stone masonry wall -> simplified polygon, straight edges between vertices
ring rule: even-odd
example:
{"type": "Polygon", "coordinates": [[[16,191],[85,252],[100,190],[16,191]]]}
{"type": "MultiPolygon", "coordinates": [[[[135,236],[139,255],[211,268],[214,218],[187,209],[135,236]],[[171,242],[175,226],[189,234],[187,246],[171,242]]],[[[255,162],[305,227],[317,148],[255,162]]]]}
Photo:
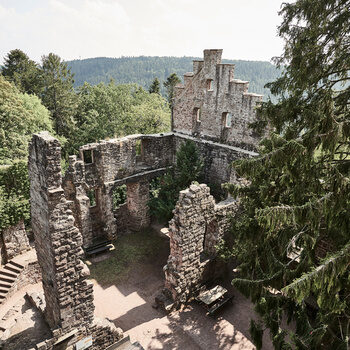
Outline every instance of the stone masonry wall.
{"type": "Polygon", "coordinates": [[[120,139],[82,146],[81,151],[81,157],[84,157],[84,151],[92,152],[92,163],[85,163],[83,159],[71,156],[69,160],[69,166],[66,172],[63,185],[66,198],[71,201],[71,208],[77,226],[83,235],[84,247],[91,245],[94,239],[102,235],[109,239],[115,239],[119,231],[123,233],[139,229],[148,225],[149,221],[148,206],[148,184],[151,179],[160,175],[170,166],[174,163],[176,152],[185,141],[189,139],[195,142],[204,164],[203,173],[205,183],[219,184],[227,182],[234,178],[234,173],[231,165],[234,160],[249,157],[256,156],[255,152],[208,140],[199,139],[193,136],[176,133],[153,135],[133,135],[120,139]],[[113,188],[127,183],[128,204],[121,214],[113,210],[113,188]],[[95,208],[90,208],[90,202],[87,195],[89,191],[94,191],[97,203],[95,208]],[[127,222],[120,222],[127,218],[127,222]]]}
{"type": "Polygon", "coordinates": [[[20,222],[13,226],[6,228],[2,231],[3,240],[5,248],[5,254],[7,259],[9,260],[18,255],[22,253],[31,249],[28,238],[23,221],[20,222]]]}
{"type": "Polygon", "coordinates": [[[234,79],[234,64],[221,64],[222,50],[204,50],[204,61],[194,61],[193,66],[193,72],[184,74],[184,84],[177,85],[175,89],[174,105],[173,110],[173,131],[206,139],[247,149],[254,150],[260,138],[250,129],[249,124],[254,121],[256,117],[255,108],[262,100],[262,95],[253,94],[248,92],[249,82],[234,79]],[[232,120],[230,125],[226,125],[226,113],[232,114],[232,120]]]}
{"type": "Polygon", "coordinates": [[[203,281],[205,273],[210,267],[211,259],[216,255],[215,246],[224,235],[228,226],[228,221],[227,214],[236,210],[237,202],[231,199],[216,205],[214,200],[207,185],[202,184],[200,185],[191,185],[190,188],[180,192],[179,198],[174,211],[174,217],[169,223],[170,249],[170,253],[167,264],[164,268],[166,281],[165,287],[171,292],[173,300],[178,303],[185,303],[203,281]]]}
{"type": "Polygon", "coordinates": [[[66,199],[62,186],[62,179],[60,162],[61,158],[61,151],[59,142],[45,131],[33,136],[29,149],[29,168],[32,228],[34,234],[36,251],[42,274],[42,281],[46,305],[45,312],[45,317],[53,332],[53,338],[38,345],[39,349],[53,349],[59,343],[63,343],[67,346],[75,344],[80,338],[89,334],[93,336],[93,345],[91,349],[101,350],[112,344],[122,336],[122,332],[107,320],[99,324],[94,317],[93,290],[92,282],[88,281],[89,270],[82,260],[83,256],[82,246],[83,242],[81,234],[75,224],[71,209],[71,203],[66,199]]]}
{"type": "Polygon", "coordinates": [[[186,139],[194,140],[204,163],[204,181],[209,184],[221,184],[236,178],[231,165],[234,160],[257,155],[255,151],[259,137],[253,133],[248,125],[256,119],[255,107],[262,101],[262,96],[247,92],[249,83],[234,78],[234,65],[221,63],[222,50],[204,50],[204,61],[193,61],[193,72],[184,74],[184,84],[176,87],[175,92],[171,133],[148,135],[131,135],[117,139],[106,140],[82,146],[79,157],[70,157],[70,164],[65,176],[63,185],[67,199],[71,200],[71,207],[77,226],[83,235],[84,247],[92,245],[94,240],[101,237],[115,240],[117,233],[144,227],[149,221],[147,203],[148,197],[145,184],[153,178],[159,176],[174,163],[177,150],[186,139]],[[120,214],[113,209],[113,188],[127,183],[129,197],[126,216],[124,207],[120,214]],[[88,196],[91,191],[96,195],[96,207],[91,209],[88,196]],[[226,122],[227,114],[233,115],[229,126],[226,122]],[[119,221],[129,217],[128,223],[119,221]]]}
{"type": "Polygon", "coordinates": [[[30,146],[29,167],[30,183],[32,227],[34,235],[38,260],[42,270],[42,278],[46,304],[46,317],[49,324],[52,328],[60,327],[64,330],[79,326],[91,324],[93,317],[94,309],[93,300],[93,286],[86,278],[89,272],[87,266],[83,263],[82,236],[74,224],[74,218],[70,209],[70,204],[66,199],[61,186],[62,182],[60,161],[61,157],[61,151],[59,141],[45,132],[33,136],[30,146]]]}
{"type": "Polygon", "coordinates": [[[66,197],[71,201],[71,207],[77,227],[82,231],[84,248],[91,245],[94,240],[102,236],[109,239],[115,239],[118,232],[139,229],[149,224],[149,217],[147,204],[149,197],[148,192],[149,180],[164,173],[166,167],[172,165],[174,157],[174,143],[172,134],[158,134],[154,135],[131,135],[123,138],[110,140],[92,144],[85,145],[80,148],[80,157],[71,156],[69,160],[69,166],[64,178],[63,185],[66,197]],[[113,209],[112,193],[114,188],[123,184],[127,184],[128,190],[128,196],[127,215],[119,215],[113,209]],[[91,190],[95,193],[96,201],[96,207],[91,209],[88,194],[91,190]],[[128,217],[128,223],[116,221],[128,217]]]}
{"type": "Polygon", "coordinates": [[[188,140],[192,140],[196,145],[204,164],[203,171],[205,183],[220,184],[228,182],[234,177],[234,171],[232,167],[232,162],[238,159],[253,157],[257,155],[257,153],[232,146],[218,143],[211,141],[198,139],[194,137],[178,134],[174,134],[175,147],[176,151],[180,148],[181,144],[188,140]]]}

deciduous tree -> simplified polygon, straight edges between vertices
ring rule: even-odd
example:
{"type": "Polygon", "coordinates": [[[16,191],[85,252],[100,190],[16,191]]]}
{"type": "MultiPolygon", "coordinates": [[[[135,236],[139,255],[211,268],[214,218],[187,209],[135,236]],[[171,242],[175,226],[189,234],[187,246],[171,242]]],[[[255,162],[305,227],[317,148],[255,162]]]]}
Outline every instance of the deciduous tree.
{"type": "Polygon", "coordinates": [[[0,75],[0,164],[10,164],[15,159],[27,158],[28,143],[33,133],[44,130],[53,131],[49,112],[41,103],[37,96],[20,93],[16,87],[0,75]]]}

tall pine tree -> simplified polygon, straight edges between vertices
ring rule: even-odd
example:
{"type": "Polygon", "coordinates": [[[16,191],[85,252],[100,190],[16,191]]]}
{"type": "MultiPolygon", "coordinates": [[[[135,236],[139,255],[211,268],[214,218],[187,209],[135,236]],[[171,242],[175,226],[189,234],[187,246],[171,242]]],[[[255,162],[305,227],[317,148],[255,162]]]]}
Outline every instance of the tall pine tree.
{"type": "Polygon", "coordinates": [[[40,97],[42,90],[42,83],[39,66],[32,60],[22,51],[18,49],[10,51],[4,59],[4,64],[1,70],[2,75],[8,80],[14,83],[20,91],[30,94],[35,94],[40,97]]]}
{"type": "Polygon", "coordinates": [[[173,105],[174,89],[177,84],[181,82],[180,78],[178,77],[176,73],[172,73],[163,84],[166,89],[167,96],[168,102],[171,108],[173,105]]]}
{"type": "Polygon", "coordinates": [[[160,94],[160,83],[158,78],[156,77],[151,84],[149,88],[149,93],[155,93],[160,94]]]}
{"type": "Polygon", "coordinates": [[[73,87],[74,80],[73,75],[65,62],[61,61],[61,58],[55,54],[51,53],[47,56],[42,56],[42,62],[41,71],[44,88],[42,96],[43,104],[47,107],[51,114],[54,124],[56,134],[64,137],[69,138],[74,129],[74,115],[77,103],[77,97],[73,87]]]}
{"type": "MultiPolygon", "coordinates": [[[[349,273],[350,251],[350,118],[349,110],[350,98],[349,72],[350,68],[350,4],[348,0],[298,0],[294,3],[284,4],[280,13],[284,17],[278,33],[285,41],[284,54],[275,61],[283,70],[283,75],[268,86],[278,98],[278,103],[267,102],[263,104],[259,112],[260,119],[255,125],[256,129],[269,124],[269,135],[261,143],[259,156],[253,159],[238,161],[234,165],[238,174],[250,180],[247,187],[228,186],[233,193],[241,198],[241,213],[234,219],[232,230],[234,238],[233,252],[241,263],[239,267],[240,275],[233,282],[241,291],[252,298],[265,326],[269,328],[275,349],[349,349],[350,325],[350,277],[349,273]],[[296,322],[289,336],[282,326],[285,316],[296,322]]],[[[252,321],[251,330],[257,345],[261,344],[262,326],[252,321]]]]}

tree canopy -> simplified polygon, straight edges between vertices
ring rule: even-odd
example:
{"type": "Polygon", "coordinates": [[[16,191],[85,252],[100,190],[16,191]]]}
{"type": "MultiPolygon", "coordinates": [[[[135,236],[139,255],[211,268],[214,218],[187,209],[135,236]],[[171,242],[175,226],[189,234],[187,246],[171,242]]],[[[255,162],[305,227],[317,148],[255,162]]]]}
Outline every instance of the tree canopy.
{"type": "MultiPolygon", "coordinates": [[[[103,82],[108,83],[112,78],[117,84],[136,83],[147,89],[148,89],[156,75],[161,83],[160,88],[161,94],[165,97],[166,90],[162,84],[169,76],[173,72],[182,78],[185,73],[193,71],[193,60],[199,60],[203,57],[156,57],[141,56],[139,57],[129,57],[113,58],[101,57],[70,61],[66,62],[74,74],[76,88],[87,82],[94,85],[103,82]]],[[[255,93],[264,94],[265,97],[269,95],[270,91],[264,88],[265,84],[274,80],[280,75],[280,70],[273,64],[269,62],[259,61],[229,60],[223,59],[222,63],[231,63],[235,64],[235,77],[240,79],[250,81],[249,90],[255,93]]]]}
{"type": "Polygon", "coordinates": [[[281,13],[283,20],[278,33],[286,41],[283,55],[276,59],[276,64],[286,67],[281,77],[269,85],[272,92],[278,96],[278,103],[267,102],[263,104],[259,112],[260,121],[254,127],[269,126],[269,135],[261,142],[259,158],[235,162],[234,166],[238,174],[250,180],[248,187],[228,186],[232,193],[241,197],[241,212],[234,220],[232,229],[234,240],[233,253],[241,262],[239,267],[240,275],[233,282],[240,290],[251,297],[262,317],[263,325],[252,322],[252,334],[259,349],[263,327],[269,328],[275,349],[348,349],[350,332],[350,279],[349,275],[350,243],[349,239],[350,219],[348,214],[350,209],[350,160],[349,156],[350,126],[349,104],[350,90],[349,78],[350,64],[350,21],[349,0],[299,0],[294,3],[284,4],[281,13]],[[294,320],[296,326],[290,334],[282,327],[285,316],[290,320],[294,320]]]}
{"type": "Polygon", "coordinates": [[[32,60],[22,51],[18,49],[10,51],[4,59],[4,64],[1,71],[2,75],[8,80],[16,85],[20,91],[24,93],[40,95],[42,91],[42,84],[39,65],[32,60]]]}
{"type": "Polygon", "coordinates": [[[28,143],[33,133],[43,130],[53,131],[49,112],[41,103],[37,96],[20,93],[17,88],[0,75],[0,164],[11,164],[12,160],[24,158],[27,156],[28,143]]]}
{"type": "Polygon", "coordinates": [[[74,78],[73,80],[73,75],[65,62],[63,62],[59,56],[52,53],[42,57],[41,76],[44,89],[41,97],[43,104],[49,109],[53,121],[56,134],[69,138],[74,128],[74,114],[77,102],[76,94],[73,88],[74,78]]]}
{"type": "Polygon", "coordinates": [[[28,224],[30,216],[29,189],[29,184],[27,164],[27,160],[16,160],[9,166],[0,166],[0,230],[16,224],[22,220],[27,224],[28,224]]]}
{"type": "Polygon", "coordinates": [[[76,127],[74,136],[72,139],[73,144],[72,151],[78,147],[84,144],[104,139],[118,137],[138,133],[153,133],[167,131],[170,129],[170,113],[169,108],[165,100],[159,94],[150,94],[142,88],[135,84],[116,85],[113,81],[108,84],[101,83],[94,86],[86,83],[78,90],[78,106],[76,112],[76,127]]]}

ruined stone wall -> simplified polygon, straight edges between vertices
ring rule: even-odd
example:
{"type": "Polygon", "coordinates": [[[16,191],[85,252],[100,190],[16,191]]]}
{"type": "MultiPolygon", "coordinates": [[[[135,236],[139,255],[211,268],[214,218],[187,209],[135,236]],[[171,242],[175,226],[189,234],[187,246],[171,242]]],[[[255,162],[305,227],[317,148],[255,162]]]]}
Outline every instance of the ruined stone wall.
{"type": "Polygon", "coordinates": [[[97,143],[85,145],[80,148],[80,159],[72,155],[69,160],[69,166],[66,172],[63,185],[66,197],[71,201],[71,207],[77,226],[82,232],[85,247],[91,245],[95,239],[102,237],[110,239],[115,239],[118,233],[141,228],[149,225],[148,203],[149,196],[148,192],[149,180],[164,173],[167,166],[171,166],[173,162],[175,149],[174,150],[173,134],[143,135],[131,135],[123,138],[104,141],[97,143]],[[127,216],[124,209],[120,216],[113,208],[112,196],[114,187],[122,185],[127,184],[128,199],[127,206],[127,216]],[[94,192],[96,200],[96,207],[92,208],[88,197],[90,191],[94,192]],[[127,222],[118,222],[118,218],[123,219],[128,218],[127,222]]]}
{"type": "Polygon", "coordinates": [[[85,247],[91,245],[95,239],[100,237],[115,239],[118,233],[143,227],[149,223],[148,207],[147,182],[165,172],[166,168],[173,165],[178,148],[187,138],[194,141],[204,162],[204,182],[218,185],[236,179],[231,165],[234,160],[255,156],[255,149],[259,138],[248,126],[256,118],[255,107],[262,99],[261,95],[248,93],[248,83],[234,78],[234,65],[221,63],[222,50],[204,50],[204,61],[193,61],[193,73],[186,73],[184,77],[184,85],[176,86],[171,133],[148,135],[132,135],[121,138],[102,141],[82,146],[79,158],[71,157],[69,167],[64,180],[65,196],[72,201],[71,208],[77,225],[82,233],[85,247]],[[113,188],[127,183],[129,199],[125,208],[119,213],[113,209],[113,188]],[[96,200],[96,207],[91,209],[88,197],[90,190],[94,193],[96,200]],[[232,115],[231,124],[227,125],[228,114],[232,115]],[[127,223],[118,220],[129,218],[127,223]]]}
{"type": "Polygon", "coordinates": [[[173,114],[173,131],[219,142],[247,149],[254,150],[260,138],[249,127],[249,123],[253,122],[256,117],[255,108],[262,100],[262,96],[248,92],[249,82],[234,79],[234,64],[221,64],[222,50],[204,50],[204,61],[194,61],[193,66],[193,72],[184,74],[184,84],[176,86],[175,91],[173,114]],[[231,123],[226,126],[226,112],[232,115],[231,123]]]}
{"type": "Polygon", "coordinates": [[[70,204],[66,199],[62,188],[61,165],[61,151],[59,141],[47,133],[43,132],[34,136],[30,145],[29,166],[32,227],[34,235],[38,260],[42,270],[42,279],[47,308],[46,315],[48,322],[52,328],[59,327],[65,330],[74,327],[91,324],[94,312],[92,283],[86,280],[88,269],[83,262],[82,237],[79,231],[74,224],[74,218],[70,209],[70,204]]]}
{"type": "Polygon", "coordinates": [[[3,253],[6,257],[7,261],[18,255],[22,253],[31,249],[28,238],[23,221],[20,222],[13,226],[8,227],[2,230],[2,236],[4,245],[3,249],[3,253]]]}
{"type": "Polygon", "coordinates": [[[204,164],[203,173],[205,183],[220,184],[228,182],[235,177],[231,165],[234,160],[255,156],[256,153],[236,147],[177,133],[169,133],[153,135],[132,135],[121,139],[105,141],[99,143],[86,145],[81,147],[80,153],[83,158],[86,151],[91,152],[92,163],[87,163],[75,156],[70,156],[68,169],[66,172],[63,185],[66,197],[71,201],[71,207],[77,226],[82,233],[85,247],[91,245],[95,239],[101,236],[110,239],[115,239],[117,234],[137,230],[149,224],[148,204],[149,196],[148,192],[149,182],[152,178],[162,175],[166,171],[166,167],[172,166],[176,157],[176,152],[187,139],[195,142],[204,164]],[[127,204],[120,212],[113,210],[113,188],[127,183],[127,204]],[[94,191],[96,199],[96,207],[91,208],[88,196],[88,191],[94,191]]]}
{"type": "Polygon", "coordinates": [[[179,149],[181,145],[187,140],[191,140],[196,143],[197,148],[204,164],[203,169],[204,180],[206,183],[221,184],[228,182],[234,178],[234,171],[232,167],[232,162],[239,159],[252,157],[258,155],[255,152],[237,148],[233,146],[216,143],[211,141],[198,139],[194,137],[178,134],[174,134],[175,152],[179,149]]]}
{"type": "Polygon", "coordinates": [[[228,200],[222,203],[216,204],[207,185],[203,184],[199,185],[191,185],[190,188],[180,192],[180,195],[174,211],[174,217],[169,223],[170,249],[170,253],[167,264],[164,268],[166,281],[166,288],[170,291],[174,301],[182,303],[186,301],[205,279],[216,251],[215,247],[227,231],[228,225],[228,214],[235,211],[237,207],[236,201],[232,200],[228,200]]]}
{"type": "Polygon", "coordinates": [[[59,344],[64,344],[65,348],[76,343],[82,336],[93,335],[93,345],[91,349],[102,350],[122,337],[122,332],[107,320],[99,322],[94,318],[93,289],[92,282],[88,281],[89,270],[82,260],[83,256],[82,246],[83,242],[81,234],[75,224],[71,209],[71,203],[66,198],[63,191],[60,161],[61,161],[61,149],[58,141],[46,132],[42,132],[33,136],[29,149],[29,168],[32,228],[34,234],[36,251],[42,274],[42,281],[46,305],[45,310],[45,317],[53,332],[53,338],[37,345],[41,349],[52,349],[59,344]]]}

